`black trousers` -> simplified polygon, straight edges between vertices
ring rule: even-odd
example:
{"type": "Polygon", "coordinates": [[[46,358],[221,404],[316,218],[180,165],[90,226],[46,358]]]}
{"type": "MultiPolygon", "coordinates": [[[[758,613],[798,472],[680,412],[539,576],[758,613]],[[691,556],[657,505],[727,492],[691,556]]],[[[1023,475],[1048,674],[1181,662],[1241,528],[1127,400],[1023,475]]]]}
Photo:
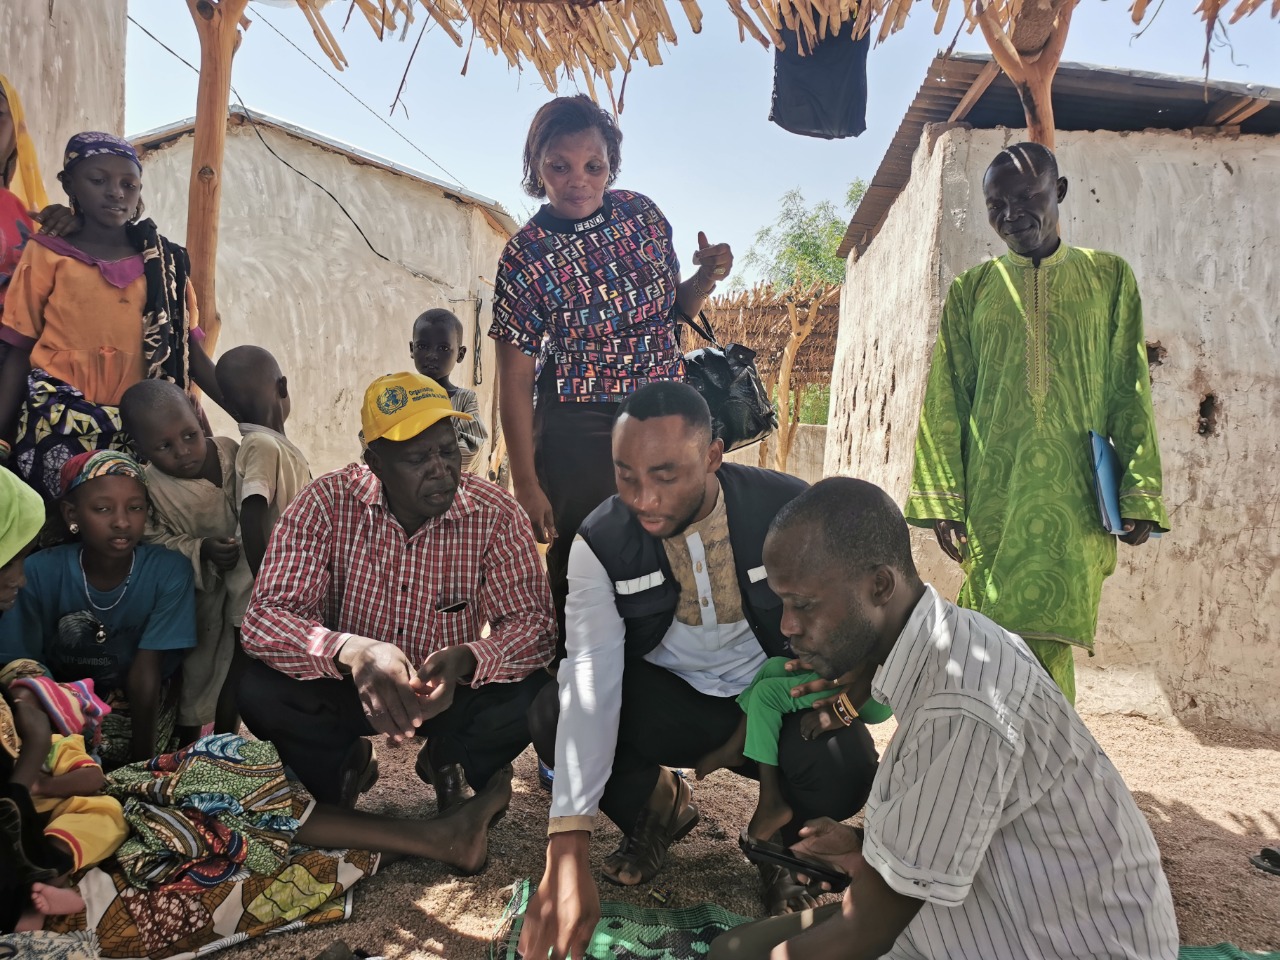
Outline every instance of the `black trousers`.
{"type": "MultiPolygon", "coordinates": [[[[744,717],[735,697],[718,697],[702,694],[676,675],[641,659],[627,659],[624,672],[620,721],[614,764],[601,803],[601,810],[624,832],[630,832],[657,783],[660,766],[693,768],[704,755],[725,743],[744,717]]],[[[783,792],[795,815],[783,836],[791,842],[805,821],[824,816],[843,821],[863,808],[879,761],[872,739],[861,720],[844,729],[807,742],[800,734],[801,713],[785,716],[779,742],[779,771],[783,792]]],[[[535,748],[543,762],[553,766],[559,712],[558,685],[550,684],[539,693],[530,711],[530,728],[535,748]]],[[[756,763],[748,761],[734,771],[755,780],[756,763]]]]}
{"type": "MultiPolygon", "coordinates": [[[[330,803],[338,801],[340,766],[358,738],[377,735],[365,716],[354,682],[349,679],[296,680],[255,659],[245,667],[237,692],[238,706],[246,726],[260,739],[274,743],[284,764],[289,766],[318,801],[330,803]]],[[[520,754],[530,742],[526,715],[537,693],[551,679],[543,669],[516,683],[494,683],[474,688],[458,685],[451,708],[423,723],[417,735],[430,738],[433,764],[460,763],[472,787],[481,788],[497,770],[520,754]]]]}
{"type": "Polygon", "coordinates": [[[570,548],[581,522],[601,503],[616,492],[611,443],[611,431],[618,403],[563,403],[552,400],[539,403],[536,420],[535,462],[540,483],[552,507],[558,536],[546,553],[547,570],[558,623],[557,659],[564,659],[565,603],[568,589],[567,570],[570,548]]]}

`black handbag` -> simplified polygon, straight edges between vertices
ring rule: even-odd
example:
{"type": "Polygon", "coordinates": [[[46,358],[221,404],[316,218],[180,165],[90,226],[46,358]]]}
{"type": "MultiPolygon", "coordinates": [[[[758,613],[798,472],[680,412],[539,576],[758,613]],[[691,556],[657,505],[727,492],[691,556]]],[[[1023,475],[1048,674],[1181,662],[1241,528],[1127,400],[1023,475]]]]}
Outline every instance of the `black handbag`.
{"type": "Polygon", "coordinates": [[[711,345],[690,351],[684,355],[687,382],[698,390],[709,406],[716,436],[723,440],[726,452],[759,442],[776,430],[778,423],[776,411],[764,387],[755,364],[756,352],[741,344],[720,345],[705,314],[700,312],[699,322],[680,313],[679,319],[711,345]]]}

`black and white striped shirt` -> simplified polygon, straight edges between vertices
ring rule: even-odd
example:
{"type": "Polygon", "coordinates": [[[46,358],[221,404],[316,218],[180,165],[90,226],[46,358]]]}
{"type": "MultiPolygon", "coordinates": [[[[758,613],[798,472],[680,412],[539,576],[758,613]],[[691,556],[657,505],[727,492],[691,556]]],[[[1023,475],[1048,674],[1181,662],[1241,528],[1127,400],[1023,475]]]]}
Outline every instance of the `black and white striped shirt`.
{"type": "Polygon", "coordinates": [[[1132,960],[1175,960],[1179,948],[1172,899],[1153,834],[1116,769],[1022,640],[980,614],[957,607],[928,587],[873,683],[873,696],[892,707],[900,725],[881,763],[865,812],[864,858],[896,892],[926,901],[887,956],[915,960],[927,958],[1128,958],[1132,960]]]}

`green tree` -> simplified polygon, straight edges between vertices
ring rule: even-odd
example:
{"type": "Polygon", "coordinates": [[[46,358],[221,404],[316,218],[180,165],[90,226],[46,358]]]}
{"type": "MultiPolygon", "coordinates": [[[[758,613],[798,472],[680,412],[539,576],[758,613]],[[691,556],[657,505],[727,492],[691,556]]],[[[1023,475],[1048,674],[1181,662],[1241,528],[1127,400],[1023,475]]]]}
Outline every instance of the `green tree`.
{"type": "Polygon", "coordinates": [[[817,283],[838,284],[844,280],[845,261],[837,255],[851,213],[858,205],[866,189],[865,181],[857,178],[848,187],[844,202],[840,207],[828,199],[811,206],[807,206],[800,188],[792,188],[781,197],[779,213],[775,221],[757,232],[752,246],[745,257],[745,265],[757,274],[761,280],[781,288],[799,284],[807,286],[817,283]]]}

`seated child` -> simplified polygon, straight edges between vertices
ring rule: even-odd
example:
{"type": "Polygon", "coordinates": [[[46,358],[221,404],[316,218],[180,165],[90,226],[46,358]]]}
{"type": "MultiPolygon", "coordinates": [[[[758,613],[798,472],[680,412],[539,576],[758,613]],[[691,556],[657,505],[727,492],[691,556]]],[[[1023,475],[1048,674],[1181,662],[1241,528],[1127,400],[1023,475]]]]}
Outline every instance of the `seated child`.
{"type": "MultiPolygon", "coordinates": [[[[83,736],[53,734],[50,720],[30,688],[0,689],[0,713],[9,715],[0,725],[13,733],[3,738],[0,761],[3,765],[9,802],[20,818],[48,818],[42,829],[47,850],[27,849],[39,846],[31,842],[30,825],[8,824],[6,843],[18,864],[26,863],[29,890],[18,889],[29,897],[12,929],[20,932],[41,929],[45,916],[80,912],[85,906],[78,893],[68,888],[69,875],[103,861],[119,847],[128,834],[120,802],[101,794],[106,781],[101,768],[86,752],[83,736]],[[57,865],[40,869],[44,863],[57,865]]],[[[14,911],[6,909],[6,921],[14,911]]]]}
{"type": "MultiPolygon", "coordinates": [[[[793,813],[782,792],[778,771],[778,741],[784,715],[812,707],[819,700],[835,698],[829,708],[837,726],[848,726],[855,718],[869,724],[883,722],[893,714],[889,708],[870,699],[859,709],[853,709],[846,696],[825,688],[798,698],[791,695],[793,687],[822,678],[814,672],[788,672],[786,666],[790,661],[784,657],[775,657],[767,660],[737,702],[745,714],[736,731],[725,744],[705,756],[695,768],[699,780],[720,767],[737,767],[747,759],[756,761],[760,788],[758,803],[746,831],[753,839],[766,841],[792,820],[793,813]]],[[[806,740],[832,726],[828,723],[805,726],[806,740]]]]}
{"type": "Polygon", "coordinates": [[[175,679],[187,650],[196,646],[194,593],[191,566],[180,554],[142,542],[148,515],[147,487],[142,467],[129,456],[113,451],[94,451],[73,456],[63,467],[60,509],[75,542],[33,553],[24,563],[25,581],[12,608],[0,618],[0,665],[24,658],[36,660],[61,684],[91,678],[96,693],[111,706],[111,713],[102,719],[100,757],[107,768],[150,757],[168,747],[175,711],[175,679]]]}
{"type": "Polygon", "coordinates": [[[237,636],[252,588],[252,577],[238,540],[238,500],[235,467],[238,445],[228,437],[206,438],[189,397],[173,383],[163,380],[144,380],[127,389],[121,401],[121,417],[141,457],[149,462],[146,470],[153,515],[145,533],[146,540],[187,556],[194,574],[197,645],[183,663],[181,692],[178,699],[177,732],[180,744],[194,743],[204,725],[213,721],[217,733],[234,733],[239,723],[233,685],[226,683],[237,642],[237,636]]]}
{"type": "Polygon", "coordinates": [[[462,469],[469,472],[488,436],[481,418],[477,395],[473,390],[453,385],[449,378],[454,366],[465,358],[468,349],[462,343],[464,331],[461,321],[448,309],[436,308],[424,312],[414,321],[411,345],[411,355],[418,373],[434,380],[447,392],[454,410],[469,414],[472,421],[453,420],[462,450],[462,469]]]}
{"type": "Polygon", "coordinates": [[[220,357],[215,370],[219,386],[235,410],[242,438],[236,460],[236,473],[239,487],[241,536],[248,564],[255,579],[262,564],[271,531],[283,510],[311,479],[308,463],[303,452],[285,436],[284,427],[291,410],[287,381],[272,354],[259,346],[245,345],[230,349],[220,357]]]}

